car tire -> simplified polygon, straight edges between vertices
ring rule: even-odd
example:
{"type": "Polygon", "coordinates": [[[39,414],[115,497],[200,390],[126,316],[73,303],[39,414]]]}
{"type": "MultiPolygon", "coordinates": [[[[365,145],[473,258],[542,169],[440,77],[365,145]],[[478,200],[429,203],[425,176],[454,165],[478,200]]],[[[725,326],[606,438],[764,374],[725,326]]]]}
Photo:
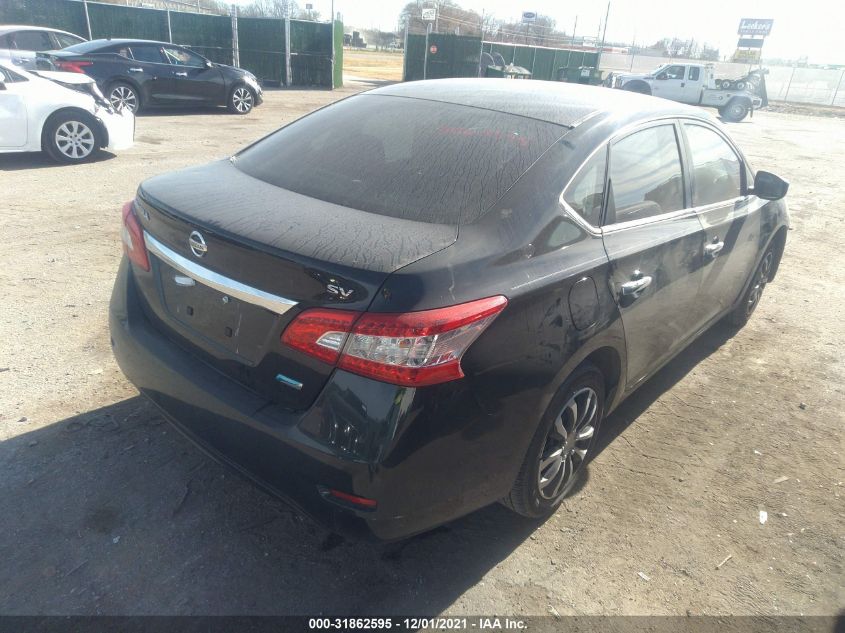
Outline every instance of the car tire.
{"type": "Polygon", "coordinates": [[[126,109],[136,115],[141,110],[142,104],[139,92],[134,86],[126,82],[115,82],[109,85],[106,96],[109,101],[116,110],[126,109]]]}
{"type": "Polygon", "coordinates": [[[255,105],[256,96],[253,90],[244,84],[239,84],[231,90],[227,104],[228,110],[234,114],[245,115],[252,111],[255,105]]]}
{"type": "Polygon", "coordinates": [[[42,147],[56,162],[69,163],[79,163],[87,161],[97,154],[101,148],[100,128],[93,116],[83,112],[75,111],[67,111],[55,115],[49,119],[44,128],[42,135],[42,147]]]}
{"type": "Polygon", "coordinates": [[[500,501],[507,507],[520,515],[532,518],[545,518],[555,513],[562,501],[575,485],[591,455],[605,410],[605,398],[604,375],[592,364],[583,364],[564,383],[553,398],[537,429],[525,456],[519,472],[508,496],[500,501]]]}
{"type": "Polygon", "coordinates": [[[750,107],[747,101],[743,99],[734,98],[719,110],[723,119],[730,122],[740,122],[748,115],[750,107]]]}
{"type": "Polygon", "coordinates": [[[728,318],[729,323],[738,328],[745,326],[758,306],[764,290],[771,277],[774,261],[774,248],[770,246],[767,250],[754,272],[753,276],[740,304],[731,312],[728,318]]]}

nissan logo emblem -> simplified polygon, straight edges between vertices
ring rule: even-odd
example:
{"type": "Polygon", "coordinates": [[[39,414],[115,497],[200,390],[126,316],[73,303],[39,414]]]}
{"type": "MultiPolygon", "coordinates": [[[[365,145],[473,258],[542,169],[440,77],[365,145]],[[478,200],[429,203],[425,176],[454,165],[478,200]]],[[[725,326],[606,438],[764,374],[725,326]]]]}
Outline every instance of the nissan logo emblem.
{"type": "Polygon", "coordinates": [[[190,235],[188,241],[189,246],[192,252],[196,257],[200,258],[204,256],[208,249],[205,241],[202,235],[197,231],[193,231],[190,235]]]}

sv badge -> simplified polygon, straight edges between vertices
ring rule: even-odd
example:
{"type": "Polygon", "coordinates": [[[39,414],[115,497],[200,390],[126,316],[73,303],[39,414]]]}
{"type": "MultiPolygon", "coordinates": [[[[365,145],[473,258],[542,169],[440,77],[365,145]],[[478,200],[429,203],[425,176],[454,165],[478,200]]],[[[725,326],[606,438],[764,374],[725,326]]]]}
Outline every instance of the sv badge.
{"type": "Polygon", "coordinates": [[[326,289],[328,293],[336,296],[342,300],[349,299],[354,292],[354,289],[346,289],[336,284],[327,284],[326,289]]]}

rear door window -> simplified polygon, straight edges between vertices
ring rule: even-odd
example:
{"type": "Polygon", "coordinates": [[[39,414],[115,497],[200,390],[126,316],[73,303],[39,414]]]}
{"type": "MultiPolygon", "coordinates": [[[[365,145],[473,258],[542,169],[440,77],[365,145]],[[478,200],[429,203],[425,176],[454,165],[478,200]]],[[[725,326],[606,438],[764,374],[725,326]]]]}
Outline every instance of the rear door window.
{"type": "Polygon", "coordinates": [[[77,44],[84,41],[83,39],[72,35],[61,33],[53,33],[53,37],[56,39],[59,50],[60,49],[77,44]]]}
{"type": "Polygon", "coordinates": [[[715,131],[700,125],[683,124],[692,159],[693,197],[693,206],[701,206],[731,200],[741,195],[741,179],[742,167],[740,159],[727,142],[715,131]]]}
{"type": "Polygon", "coordinates": [[[689,77],[688,77],[690,81],[698,81],[700,77],[700,68],[696,66],[690,66],[689,69],[689,77]]]}
{"type": "Polygon", "coordinates": [[[14,44],[13,48],[25,51],[43,51],[52,50],[54,46],[48,32],[31,30],[19,31],[12,35],[12,40],[14,44]]]}
{"type": "Polygon", "coordinates": [[[567,131],[563,126],[490,110],[446,103],[383,95],[358,95],[308,115],[239,153],[235,165],[247,174],[277,186],[317,199],[377,214],[432,223],[454,224],[471,222],[482,216],[553,143],[567,131]]]}
{"type": "Polygon", "coordinates": [[[156,45],[133,45],[130,50],[133,58],[137,61],[152,63],[167,63],[161,52],[161,47],[156,45]]]}
{"type": "Polygon", "coordinates": [[[633,133],[616,142],[611,146],[610,159],[607,224],[638,220],[684,209],[683,179],[680,154],[673,123],[649,127],[633,133]]]}
{"type": "Polygon", "coordinates": [[[600,225],[606,173],[607,155],[606,145],[594,154],[581,168],[565,191],[563,197],[568,206],[581,216],[586,222],[595,227],[600,225]]]}

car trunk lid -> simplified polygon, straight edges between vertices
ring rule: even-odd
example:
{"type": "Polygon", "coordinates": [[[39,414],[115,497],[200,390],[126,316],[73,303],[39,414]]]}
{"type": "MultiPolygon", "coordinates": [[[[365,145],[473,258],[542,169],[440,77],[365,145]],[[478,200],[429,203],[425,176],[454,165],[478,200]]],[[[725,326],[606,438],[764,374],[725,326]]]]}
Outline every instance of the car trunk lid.
{"type": "Polygon", "coordinates": [[[332,372],[334,367],[282,345],[279,338],[290,321],[305,308],[329,306],[363,312],[390,273],[452,244],[457,238],[457,227],[377,215],[321,201],[271,185],[247,175],[226,160],[150,179],[140,186],[135,209],[144,231],[152,265],[148,284],[139,284],[151,319],[177,343],[227,375],[269,399],[296,410],[310,406],[332,372]]]}

